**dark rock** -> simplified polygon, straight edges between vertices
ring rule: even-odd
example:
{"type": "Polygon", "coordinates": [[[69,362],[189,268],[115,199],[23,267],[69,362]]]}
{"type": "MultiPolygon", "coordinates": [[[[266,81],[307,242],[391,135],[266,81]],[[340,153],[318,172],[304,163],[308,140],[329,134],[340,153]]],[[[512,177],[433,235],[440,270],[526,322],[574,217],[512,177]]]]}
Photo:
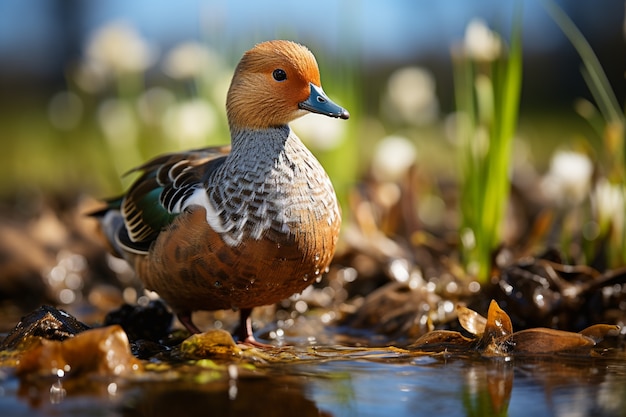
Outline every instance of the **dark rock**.
{"type": "Polygon", "coordinates": [[[125,304],[118,309],[111,312],[105,317],[105,325],[120,324],[128,336],[131,342],[144,339],[157,342],[167,337],[174,316],[168,311],[164,303],[161,300],[152,301],[146,306],[133,305],[125,304]]]}
{"type": "Polygon", "coordinates": [[[159,343],[152,341],[143,339],[139,339],[132,343],[130,346],[132,354],[139,359],[143,359],[145,360],[159,356],[166,355],[170,352],[170,348],[159,343]]]}
{"type": "Polygon", "coordinates": [[[2,342],[0,345],[0,350],[8,350],[17,348],[23,340],[29,337],[39,337],[50,340],[57,341],[61,341],[74,336],[84,331],[89,329],[89,327],[64,311],[50,306],[45,305],[40,307],[36,310],[23,317],[16,326],[2,342]]]}

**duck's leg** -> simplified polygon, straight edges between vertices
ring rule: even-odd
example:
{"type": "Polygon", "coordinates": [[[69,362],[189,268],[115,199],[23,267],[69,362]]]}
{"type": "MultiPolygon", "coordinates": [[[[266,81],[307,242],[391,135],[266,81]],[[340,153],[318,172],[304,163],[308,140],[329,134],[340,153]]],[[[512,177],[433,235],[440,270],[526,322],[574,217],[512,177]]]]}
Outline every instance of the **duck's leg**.
{"type": "Polygon", "coordinates": [[[254,336],[252,328],[252,324],[251,317],[252,308],[246,308],[240,310],[240,321],[236,336],[241,343],[258,347],[264,347],[262,348],[272,347],[271,345],[265,344],[257,341],[254,336]]]}
{"type": "Polygon", "coordinates": [[[245,343],[256,342],[254,337],[252,328],[251,315],[252,309],[250,308],[240,309],[240,320],[236,335],[238,339],[241,343],[245,343]]]}
{"type": "Polygon", "coordinates": [[[197,334],[202,332],[195,326],[195,325],[192,320],[192,317],[191,312],[182,312],[177,314],[178,319],[188,331],[192,334],[197,334]]]}

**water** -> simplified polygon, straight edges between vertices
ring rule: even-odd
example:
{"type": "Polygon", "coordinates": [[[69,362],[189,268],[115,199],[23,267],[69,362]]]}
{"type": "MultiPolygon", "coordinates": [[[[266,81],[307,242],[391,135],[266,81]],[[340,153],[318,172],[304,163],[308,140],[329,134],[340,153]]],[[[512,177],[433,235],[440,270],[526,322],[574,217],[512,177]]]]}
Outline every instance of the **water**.
{"type": "Polygon", "coordinates": [[[155,370],[133,380],[118,380],[91,378],[87,381],[51,380],[22,385],[9,371],[0,375],[0,416],[191,416],[199,415],[254,416],[453,416],[626,416],[626,362],[622,359],[556,356],[540,358],[507,358],[487,359],[474,356],[454,357],[441,354],[430,356],[414,356],[390,350],[354,350],[334,348],[320,348],[301,355],[299,359],[246,366],[239,364],[238,369],[217,363],[215,369],[207,368],[199,372],[188,364],[176,369],[155,370]]]}
{"type": "Polygon", "coordinates": [[[613,370],[609,371],[604,364],[581,363],[576,366],[567,366],[549,361],[538,363],[523,363],[496,361],[455,360],[448,362],[425,363],[421,360],[402,364],[365,364],[356,362],[348,364],[335,363],[321,366],[334,368],[338,372],[348,372],[349,376],[345,381],[328,382],[318,379],[309,384],[308,392],[320,409],[336,416],[532,416],[626,416],[626,380],[624,363],[614,364],[613,370]],[[615,373],[616,368],[620,368],[620,374],[615,373]]]}

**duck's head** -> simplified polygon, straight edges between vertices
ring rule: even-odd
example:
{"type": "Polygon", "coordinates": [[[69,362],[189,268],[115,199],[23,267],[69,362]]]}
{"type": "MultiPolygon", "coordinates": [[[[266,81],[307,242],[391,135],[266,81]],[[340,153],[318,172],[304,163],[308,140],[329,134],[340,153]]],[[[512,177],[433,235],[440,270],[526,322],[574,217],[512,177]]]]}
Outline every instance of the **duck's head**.
{"type": "Polygon", "coordinates": [[[261,129],[285,125],[291,121],[309,112],[345,119],[349,118],[349,112],[331,101],[324,92],[321,86],[319,70],[314,56],[305,46],[289,41],[275,40],[261,43],[245,53],[237,66],[228,92],[226,106],[230,126],[236,128],[261,129]]]}

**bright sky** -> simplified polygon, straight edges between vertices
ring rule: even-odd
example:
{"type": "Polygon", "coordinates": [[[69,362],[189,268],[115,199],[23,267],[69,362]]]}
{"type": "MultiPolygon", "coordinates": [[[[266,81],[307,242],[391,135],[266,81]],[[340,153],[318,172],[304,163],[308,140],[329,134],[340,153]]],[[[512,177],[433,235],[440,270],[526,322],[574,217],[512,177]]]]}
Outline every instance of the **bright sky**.
{"type": "MultiPolygon", "coordinates": [[[[461,40],[466,25],[473,17],[481,17],[495,28],[504,27],[506,31],[513,15],[514,0],[403,0],[387,1],[363,0],[318,0],[309,2],[281,0],[266,1],[240,0],[235,1],[201,0],[165,1],[143,0],[3,0],[0,4],[0,63],[45,69],[46,63],[53,62],[59,41],[60,21],[55,17],[60,4],[69,4],[79,22],[78,32],[84,36],[98,26],[115,19],[124,19],[137,27],[143,36],[166,47],[180,41],[192,39],[204,39],[214,43],[222,41],[230,47],[241,44],[241,50],[245,50],[251,43],[271,38],[286,37],[322,47],[330,52],[344,53],[357,50],[366,61],[401,59],[418,54],[449,54],[450,45],[461,40]]],[[[624,2],[615,0],[601,0],[590,2],[575,0],[558,1],[580,25],[587,28],[622,27],[624,2]]],[[[563,44],[564,38],[544,11],[539,0],[525,0],[524,4],[525,48],[545,51],[563,44]]]]}

